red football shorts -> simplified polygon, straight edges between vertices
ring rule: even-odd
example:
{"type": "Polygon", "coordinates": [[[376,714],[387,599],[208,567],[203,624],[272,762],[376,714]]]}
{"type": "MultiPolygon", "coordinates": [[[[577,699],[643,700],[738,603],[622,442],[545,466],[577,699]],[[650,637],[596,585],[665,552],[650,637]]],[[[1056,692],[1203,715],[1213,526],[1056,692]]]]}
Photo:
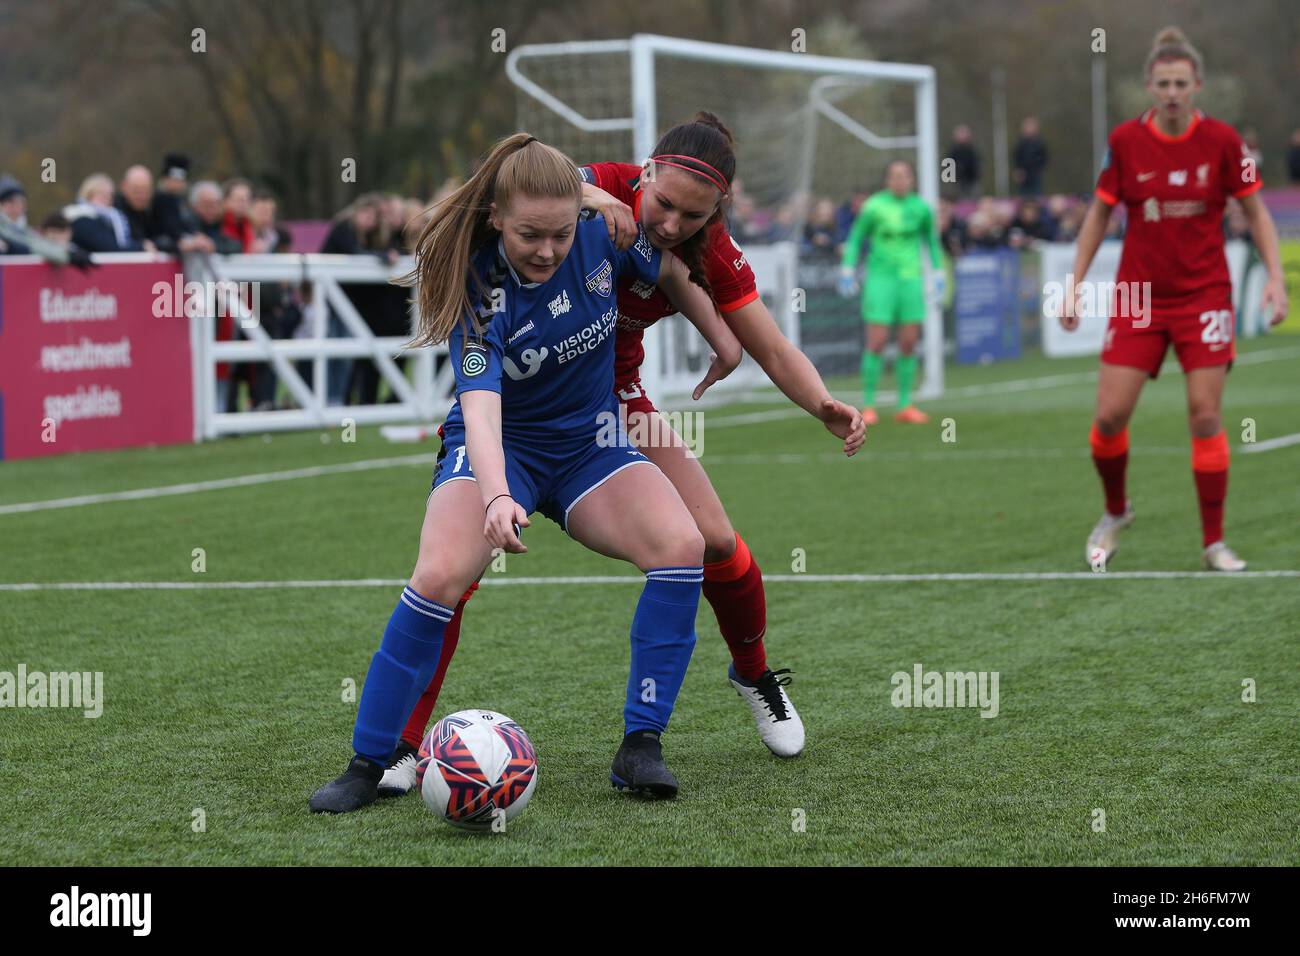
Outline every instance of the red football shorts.
{"type": "Polygon", "coordinates": [[[626,412],[629,414],[638,412],[648,414],[655,413],[657,409],[647,395],[638,376],[628,380],[615,382],[615,391],[620,403],[626,406],[626,412]]]}
{"type": "Polygon", "coordinates": [[[1157,377],[1168,348],[1172,344],[1183,371],[1226,364],[1230,366],[1235,356],[1235,314],[1230,302],[1216,298],[1197,305],[1167,309],[1152,305],[1148,315],[1135,317],[1116,310],[1109,321],[1100,360],[1105,363],[1142,369],[1153,379],[1157,377]]]}

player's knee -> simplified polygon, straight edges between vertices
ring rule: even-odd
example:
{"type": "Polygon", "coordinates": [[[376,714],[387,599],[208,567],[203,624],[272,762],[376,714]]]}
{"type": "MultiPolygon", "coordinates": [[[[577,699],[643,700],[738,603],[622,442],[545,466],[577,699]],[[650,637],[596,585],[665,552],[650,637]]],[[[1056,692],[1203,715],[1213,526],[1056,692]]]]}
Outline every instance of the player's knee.
{"type": "Polygon", "coordinates": [[[654,550],[655,554],[650,556],[650,567],[668,567],[672,566],[693,567],[703,565],[705,550],[705,539],[693,523],[676,526],[666,530],[654,550]]]}
{"type": "Polygon", "coordinates": [[[704,563],[712,564],[725,561],[732,557],[736,550],[736,541],[734,532],[727,534],[713,534],[704,536],[704,563]]]}
{"type": "Polygon", "coordinates": [[[1103,434],[1110,435],[1119,434],[1127,425],[1130,416],[1128,410],[1111,408],[1099,408],[1096,417],[1096,425],[1103,434]]]}
{"type": "Polygon", "coordinates": [[[425,598],[453,607],[468,586],[468,583],[458,583],[446,567],[437,564],[418,562],[410,578],[409,586],[425,598]]]}
{"type": "Polygon", "coordinates": [[[1218,433],[1221,429],[1221,416],[1219,410],[1213,407],[1205,407],[1201,408],[1193,407],[1189,412],[1189,426],[1191,433],[1199,437],[1209,437],[1218,433]]]}

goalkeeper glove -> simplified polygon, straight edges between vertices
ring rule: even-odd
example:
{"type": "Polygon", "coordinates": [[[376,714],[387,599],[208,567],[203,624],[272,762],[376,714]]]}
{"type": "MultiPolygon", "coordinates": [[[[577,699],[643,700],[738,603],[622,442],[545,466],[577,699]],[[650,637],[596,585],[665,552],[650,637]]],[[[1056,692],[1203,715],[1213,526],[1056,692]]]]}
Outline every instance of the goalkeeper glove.
{"type": "Polygon", "coordinates": [[[845,298],[851,298],[857,290],[857,285],[852,267],[846,266],[841,268],[840,277],[838,283],[838,291],[841,296],[845,298]]]}

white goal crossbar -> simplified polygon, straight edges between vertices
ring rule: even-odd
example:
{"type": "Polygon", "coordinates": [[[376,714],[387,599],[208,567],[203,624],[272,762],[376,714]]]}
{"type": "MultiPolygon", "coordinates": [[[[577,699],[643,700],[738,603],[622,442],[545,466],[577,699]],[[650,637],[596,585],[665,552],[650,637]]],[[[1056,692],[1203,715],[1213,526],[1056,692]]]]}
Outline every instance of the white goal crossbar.
{"type": "MultiPolygon", "coordinates": [[[[845,130],[869,149],[915,149],[918,186],[921,197],[935,210],[939,199],[936,74],[932,66],[871,61],[749,48],[639,33],[628,40],[594,41],[526,45],[515,48],[507,57],[506,74],[519,89],[576,128],[589,133],[631,130],[632,154],[624,159],[639,163],[649,156],[661,132],[656,92],[657,60],[665,56],[715,64],[816,75],[805,106],[810,120],[819,115],[845,130]],[[527,75],[522,65],[531,58],[626,53],[629,59],[631,99],[629,117],[589,118],[527,75]],[[914,91],[914,133],[909,136],[880,136],[835,107],[833,92],[837,86],[857,86],[877,80],[911,85],[914,91]]],[[[799,342],[794,286],[758,272],[766,262],[789,264],[789,250],[768,256],[752,243],[745,248],[776,320],[794,342],[799,342]]],[[[661,353],[671,323],[660,322],[645,336],[646,358],[642,377],[652,394],[679,394],[690,389],[693,377],[670,368],[661,353]]],[[[943,388],[943,339],[942,316],[937,302],[928,302],[923,347],[925,377],[918,394],[924,398],[939,395],[943,388]]],[[[806,158],[815,148],[815,124],[809,123],[804,144],[806,158]]],[[[736,385],[753,385],[753,375],[733,375],[736,385]]]]}

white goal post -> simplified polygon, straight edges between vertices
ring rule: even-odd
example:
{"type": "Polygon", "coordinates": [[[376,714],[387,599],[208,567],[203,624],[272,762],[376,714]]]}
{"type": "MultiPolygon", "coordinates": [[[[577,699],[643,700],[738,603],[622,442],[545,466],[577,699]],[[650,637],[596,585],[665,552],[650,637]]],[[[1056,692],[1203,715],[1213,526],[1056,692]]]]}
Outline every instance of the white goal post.
{"type": "MultiPolygon", "coordinates": [[[[741,243],[758,279],[759,289],[781,328],[796,345],[801,342],[802,302],[815,309],[799,283],[799,243],[812,201],[815,167],[831,164],[842,167],[834,188],[841,192],[849,181],[879,189],[885,161],[901,156],[914,162],[920,195],[935,210],[939,199],[936,75],[933,67],[749,48],[638,33],[630,39],[526,45],[515,48],[507,57],[507,76],[526,97],[519,97],[519,126],[565,150],[579,163],[616,159],[639,163],[649,156],[663,129],[700,107],[717,112],[734,131],[739,125],[737,177],[781,209],[779,241],[741,243]],[[906,110],[891,93],[901,86],[911,97],[906,110]],[[823,124],[839,143],[832,156],[827,133],[817,134],[823,124]],[[875,125],[892,123],[895,129],[877,133],[875,125]]],[[[642,377],[652,395],[679,396],[692,390],[707,358],[706,347],[685,331],[681,316],[658,323],[646,334],[642,377]]],[[[938,302],[928,301],[922,353],[924,373],[918,396],[931,398],[943,392],[943,322],[938,302]]],[[[718,388],[746,388],[767,381],[761,370],[747,357],[743,366],[718,388]]],[[[834,343],[839,352],[861,350],[860,325],[834,343]]]]}

